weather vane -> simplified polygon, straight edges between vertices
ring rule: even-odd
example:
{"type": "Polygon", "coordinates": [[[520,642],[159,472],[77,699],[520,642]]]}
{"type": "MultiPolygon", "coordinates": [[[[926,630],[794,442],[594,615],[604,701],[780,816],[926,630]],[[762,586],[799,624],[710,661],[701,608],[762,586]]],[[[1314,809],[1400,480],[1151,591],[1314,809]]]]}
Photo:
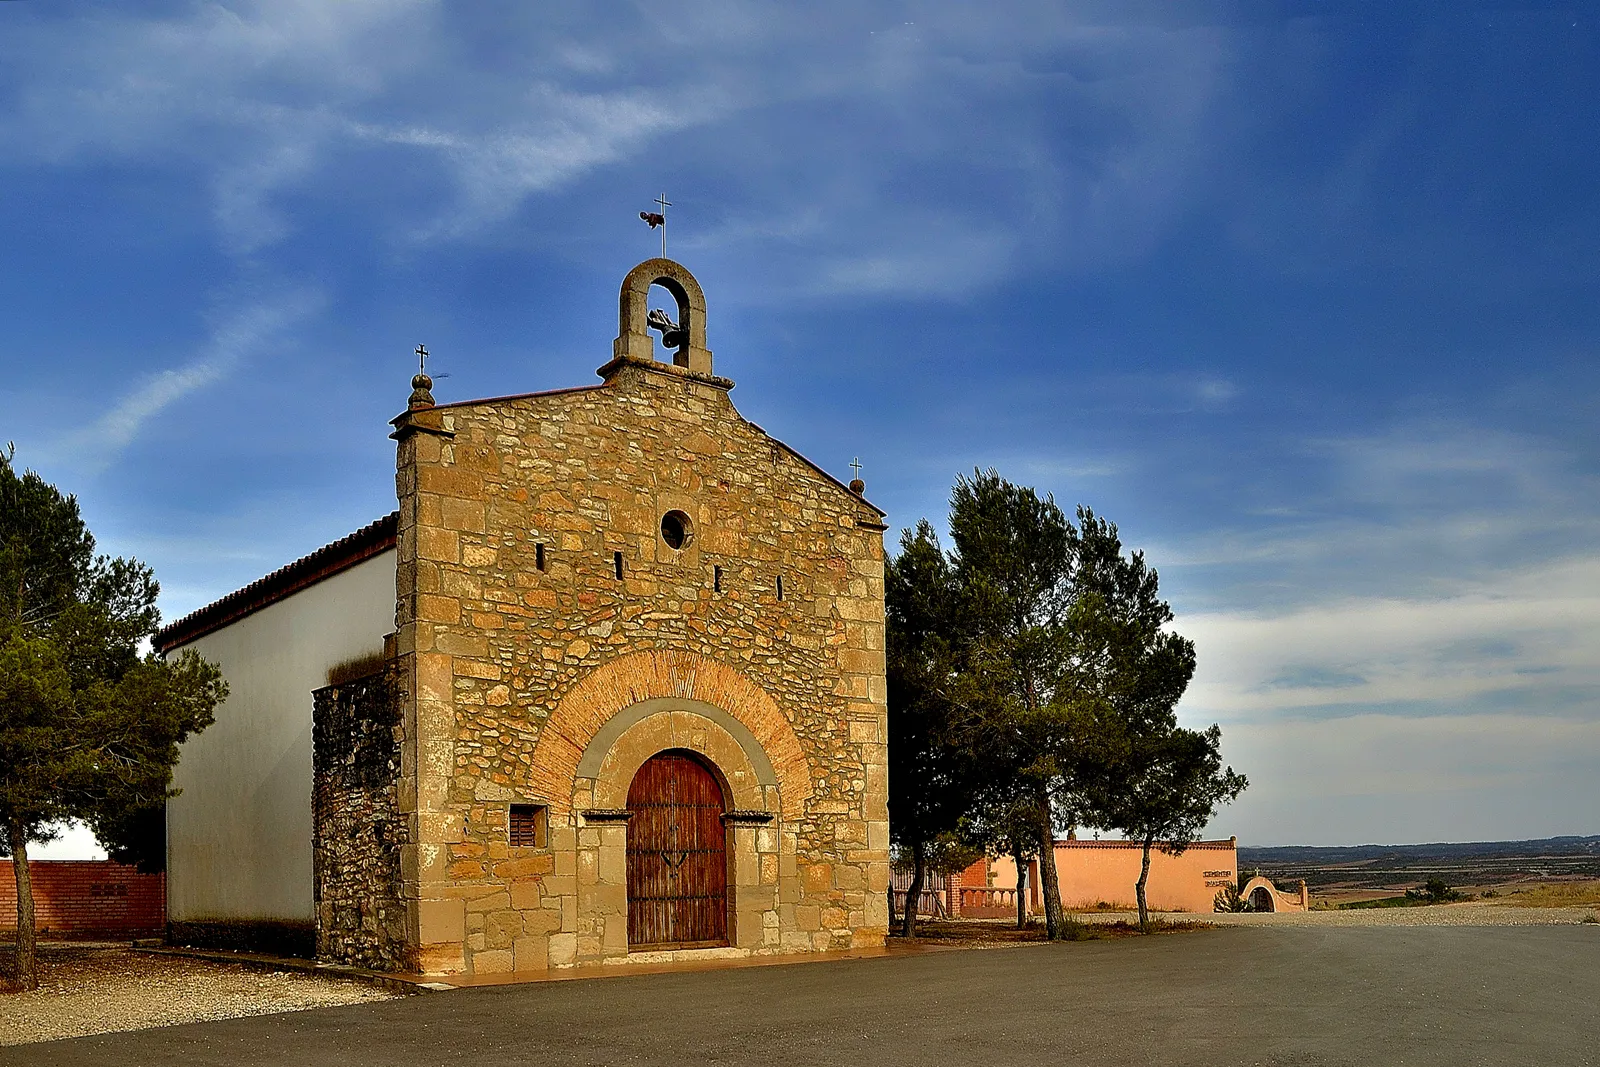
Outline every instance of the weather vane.
{"type": "Polygon", "coordinates": [[[638,216],[646,222],[652,230],[660,226],[661,232],[662,249],[661,257],[666,259],[666,209],[672,205],[663,192],[654,202],[662,209],[658,212],[641,211],[638,216]]]}

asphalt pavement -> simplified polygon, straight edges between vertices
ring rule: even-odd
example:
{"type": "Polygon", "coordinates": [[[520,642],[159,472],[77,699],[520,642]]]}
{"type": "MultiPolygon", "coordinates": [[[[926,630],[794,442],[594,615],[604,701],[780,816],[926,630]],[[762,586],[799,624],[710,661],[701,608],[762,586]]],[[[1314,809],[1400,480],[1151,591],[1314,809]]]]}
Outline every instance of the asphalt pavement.
{"type": "Polygon", "coordinates": [[[727,1064],[873,1067],[1030,1064],[1145,1065],[1335,1065],[1600,1064],[1600,925],[1536,927],[1236,928],[1107,941],[949,952],[726,971],[629,976],[430,993],[396,1000],[0,1049],[0,1064],[136,1067],[143,1064],[294,1065],[640,1065],[727,1064]]]}

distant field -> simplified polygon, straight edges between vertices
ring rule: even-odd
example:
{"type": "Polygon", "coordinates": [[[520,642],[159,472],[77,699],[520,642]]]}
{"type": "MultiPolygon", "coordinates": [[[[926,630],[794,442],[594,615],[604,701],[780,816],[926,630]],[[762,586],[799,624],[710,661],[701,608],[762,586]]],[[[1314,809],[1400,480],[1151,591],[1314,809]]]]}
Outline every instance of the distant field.
{"type": "Polygon", "coordinates": [[[1436,876],[1454,888],[1501,903],[1533,907],[1600,904],[1600,835],[1511,842],[1448,843],[1338,847],[1294,846],[1238,849],[1241,873],[1259,872],[1282,884],[1304,879],[1318,899],[1334,904],[1376,900],[1396,895],[1436,876]]]}
{"type": "Polygon", "coordinates": [[[1600,881],[1535,884],[1502,890],[1490,890],[1483,895],[1488,898],[1491,892],[1495,903],[1528,907],[1557,907],[1595,905],[1600,906],[1600,881]]]}

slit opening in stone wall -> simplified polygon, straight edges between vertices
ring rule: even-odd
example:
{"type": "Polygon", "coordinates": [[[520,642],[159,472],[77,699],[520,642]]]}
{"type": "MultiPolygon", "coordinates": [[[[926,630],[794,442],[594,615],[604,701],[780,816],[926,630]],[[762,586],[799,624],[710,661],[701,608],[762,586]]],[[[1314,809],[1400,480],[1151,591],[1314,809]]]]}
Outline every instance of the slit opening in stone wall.
{"type": "Polygon", "coordinates": [[[615,577],[619,580],[623,578],[623,556],[622,552],[618,551],[613,553],[614,571],[615,577]]]}
{"type": "Polygon", "coordinates": [[[546,571],[546,564],[545,543],[536,543],[535,548],[535,562],[537,570],[542,571],[546,571]]]}
{"type": "Polygon", "coordinates": [[[508,843],[514,847],[544,848],[547,844],[547,809],[545,805],[527,804],[510,804],[508,816],[508,843]]]}
{"type": "Polygon", "coordinates": [[[719,566],[714,566],[713,571],[713,592],[722,592],[722,568],[719,566]]]}
{"type": "Polygon", "coordinates": [[[776,580],[776,594],[777,600],[782,601],[784,598],[784,589],[782,576],[780,574],[776,580]]]}

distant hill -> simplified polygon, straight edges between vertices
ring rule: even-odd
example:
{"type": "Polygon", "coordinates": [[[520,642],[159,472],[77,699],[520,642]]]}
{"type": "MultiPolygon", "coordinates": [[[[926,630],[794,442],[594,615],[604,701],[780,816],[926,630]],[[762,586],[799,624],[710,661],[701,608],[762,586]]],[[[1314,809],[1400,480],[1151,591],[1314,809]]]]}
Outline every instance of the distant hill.
{"type": "Polygon", "coordinates": [[[1586,836],[1567,836],[1519,841],[1340,846],[1284,846],[1260,847],[1238,846],[1238,858],[1242,865],[1292,863],[1326,865],[1397,859],[1418,860],[1455,860],[1473,858],[1525,858],[1539,856],[1600,856],[1600,835],[1586,836]]]}
{"type": "Polygon", "coordinates": [[[1314,887],[1397,887],[1438,875],[1453,885],[1485,885],[1557,878],[1600,878],[1600,835],[1512,841],[1389,845],[1238,847],[1238,860],[1241,871],[1257,870],[1276,879],[1304,879],[1314,887]]]}

